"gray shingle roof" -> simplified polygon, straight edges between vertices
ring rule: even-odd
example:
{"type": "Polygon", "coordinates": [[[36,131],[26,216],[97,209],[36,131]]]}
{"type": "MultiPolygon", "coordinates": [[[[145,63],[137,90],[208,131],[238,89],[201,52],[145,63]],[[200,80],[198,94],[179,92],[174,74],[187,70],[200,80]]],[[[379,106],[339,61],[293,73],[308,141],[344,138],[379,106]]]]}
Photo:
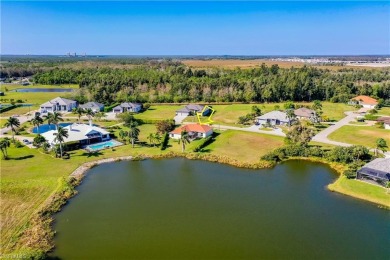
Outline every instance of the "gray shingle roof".
{"type": "Polygon", "coordinates": [[[105,107],[103,106],[105,105],[97,102],[90,102],[80,105],[80,107],[85,109],[90,108],[95,108],[100,109],[101,107],[105,107]]]}
{"type": "Polygon", "coordinates": [[[53,105],[57,103],[60,105],[69,105],[73,103],[76,103],[76,101],[64,98],[58,97],[55,98],[43,104],[42,105],[42,106],[53,105]]]}
{"type": "Polygon", "coordinates": [[[390,174],[390,158],[378,158],[368,163],[362,167],[362,169],[367,168],[383,172],[390,174]]]}
{"type": "Polygon", "coordinates": [[[309,118],[315,115],[315,111],[304,107],[302,107],[300,108],[295,110],[294,113],[297,116],[301,117],[305,117],[309,118]]]}
{"type": "Polygon", "coordinates": [[[283,112],[279,111],[272,111],[260,116],[255,118],[264,120],[271,119],[276,119],[284,122],[288,122],[287,114],[283,112]]]}

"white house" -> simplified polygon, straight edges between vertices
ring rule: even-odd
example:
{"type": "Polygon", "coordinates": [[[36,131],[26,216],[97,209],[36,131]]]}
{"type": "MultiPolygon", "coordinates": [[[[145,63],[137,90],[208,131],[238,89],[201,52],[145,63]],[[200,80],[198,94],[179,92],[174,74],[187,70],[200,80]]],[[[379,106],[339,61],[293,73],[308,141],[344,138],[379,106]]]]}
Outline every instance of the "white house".
{"type": "Polygon", "coordinates": [[[104,104],[103,104],[96,102],[90,102],[83,104],[79,106],[81,108],[85,110],[90,109],[94,112],[96,112],[94,113],[100,112],[104,110],[104,104]]]}
{"type": "MultiPolygon", "coordinates": [[[[190,104],[176,111],[176,116],[183,116],[196,115],[197,112],[201,112],[204,108],[206,106],[195,104],[190,104]]],[[[206,115],[209,111],[209,109],[208,109],[203,112],[203,115],[206,115]]]]}
{"type": "Polygon", "coordinates": [[[75,101],[59,97],[57,97],[45,103],[40,106],[40,113],[43,114],[51,113],[56,112],[68,112],[72,111],[72,109],[77,107],[77,101],[75,101]]]}
{"type": "Polygon", "coordinates": [[[288,119],[287,115],[285,112],[277,111],[272,111],[256,118],[257,123],[261,125],[269,124],[272,125],[285,125],[290,124],[292,120],[288,119]]]}
{"type": "MultiPolygon", "coordinates": [[[[64,127],[64,128],[68,130],[68,137],[64,139],[64,143],[75,142],[79,142],[81,146],[88,145],[92,143],[102,142],[103,141],[110,140],[109,132],[99,127],[91,125],[74,123],[74,124],[64,127]]],[[[52,146],[58,143],[55,140],[57,130],[51,130],[42,134],[41,134],[48,142],[52,146]]]]}
{"type": "Polygon", "coordinates": [[[192,139],[201,138],[205,138],[213,134],[213,131],[211,127],[207,125],[193,124],[189,124],[177,128],[169,133],[170,138],[176,139],[180,139],[181,137],[181,133],[184,131],[188,132],[189,137],[192,139]]]}
{"type": "Polygon", "coordinates": [[[130,112],[137,113],[141,111],[142,109],[142,104],[138,103],[133,103],[125,102],[113,108],[113,113],[117,113],[130,112]]]}
{"type": "Polygon", "coordinates": [[[368,96],[362,95],[355,97],[351,99],[348,103],[348,104],[353,105],[360,105],[365,108],[374,109],[377,104],[378,104],[378,100],[375,99],[368,96]]]}

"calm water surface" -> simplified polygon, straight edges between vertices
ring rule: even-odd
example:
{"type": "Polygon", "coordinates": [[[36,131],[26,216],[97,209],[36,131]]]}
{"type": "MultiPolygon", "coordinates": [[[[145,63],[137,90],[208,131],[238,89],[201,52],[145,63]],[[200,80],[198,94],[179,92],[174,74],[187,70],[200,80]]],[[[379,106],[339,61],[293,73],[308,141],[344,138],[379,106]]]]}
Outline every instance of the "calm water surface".
{"type": "Polygon", "coordinates": [[[16,89],[12,91],[14,92],[72,92],[75,90],[71,88],[19,88],[21,89],[16,89]]]}
{"type": "Polygon", "coordinates": [[[324,187],[338,177],[336,173],[324,165],[299,161],[291,161],[268,170],[247,170],[207,162],[182,159],[148,160],[140,162],[120,162],[102,165],[92,169],[78,188],[79,193],[56,217],[55,229],[58,233],[55,238],[56,248],[52,255],[64,259],[230,259],[390,259],[390,224],[389,213],[372,204],[327,191],[324,187]]]}

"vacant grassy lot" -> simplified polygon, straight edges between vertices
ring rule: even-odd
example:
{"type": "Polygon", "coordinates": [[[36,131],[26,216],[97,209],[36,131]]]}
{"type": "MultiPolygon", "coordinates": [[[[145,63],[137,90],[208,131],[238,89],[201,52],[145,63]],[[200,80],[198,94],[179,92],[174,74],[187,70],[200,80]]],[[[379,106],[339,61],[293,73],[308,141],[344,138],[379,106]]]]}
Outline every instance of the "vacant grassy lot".
{"type": "Polygon", "coordinates": [[[135,118],[139,119],[148,120],[156,120],[173,119],[175,116],[175,111],[183,107],[184,105],[185,104],[181,105],[153,105],[146,111],[139,114],[135,115],[135,118]]]}
{"type": "Polygon", "coordinates": [[[389,116],[390,116],[390,107],[383,107],[379,110],[378,111],[378,115],[389,116]]]}
{"type": "Polygon", "coordinates": [[[253,163],[258,162],[261,156],[274,149],[283,145],[283,137],[265,135],[261,134],[246,132],[228,130],[220,133],[215,142],[214,142],[205,148],[212,153],[218,155],[222,155],[237,159],[244,162],[253,163]]]}
{"type": "Polygon", "coordinates": [[[347,125],[349,126],[344,126],[329,135],[329,139],[336,141],[365,146],[370,148],[374,148],[378,138],[384,138],[389,145],[390,143],[390,131],[385,129],[380,129],[375,126],[351,126],[347,125]]]}
{"type": "Polygon", "coordinates": [[[336,180],[337,181],[327,186],[330,190],[339,192],[348,195],[376,203],[390,207],[390,193],[387,192],[385,188],[379,186],[368,184],[364,182],[356,180],[347,179],[346,177],[342,176],[336,180]]]}
{"type": "Polygon", "coordinates": [[[67,84],[53,85],[49,85],[37,84],[25,86],[16,84],[3,84],[1,85],[0,86],[0,91],[5,92],[5,91],[9,91],[17,89],[37,88],[59,88],[57,89],[64,88],[70,88],[77,89],[80,87],[76,84],[67,84]]]}

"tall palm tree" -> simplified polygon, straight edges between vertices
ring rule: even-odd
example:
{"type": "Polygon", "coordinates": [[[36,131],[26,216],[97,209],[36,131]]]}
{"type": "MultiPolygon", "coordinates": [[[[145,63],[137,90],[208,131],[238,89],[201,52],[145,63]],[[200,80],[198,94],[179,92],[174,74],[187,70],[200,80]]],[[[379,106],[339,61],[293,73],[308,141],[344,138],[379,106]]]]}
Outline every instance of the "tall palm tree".
{"type": "Polygon", "coordinates": [[[191,143],[190,142],[190,138],[187,131],[185,131],[185,130],[181,132],[181,136],[179,140],[179,145],[181,142],[182,146],[182,152],[186,151],[185,150],[186,143],[187,144],[191,143]]]}
{"type": "Polygon", "coordinates": [[[59,122],[62,121],[63,121],[62,114],[58,112],[53,112],[55,113],[48,113],[47,117],[49,126],[50,124],[54,124],[56,127],[57,130],[59,126],[59,122]]]}
{"type": "Polygon", "coordinates": [[[76,114],[77,114],[78,118],[78,122],[80,123],[81,117],[84,113],[84,109],[81,108],[81,107],[77,107],[73,109],[72,112],[76,114]]]}
{"type": "Polygon", "coordinates": [[[135,142],[138,138],[140,131],[138,127],[138,123],[134,121],[135,122],[132,122],[129,126],[130,129],[129,130],[128,136],[131,141],[132,145],[132,148],[134,148],[134,144],[135,142]]]}
{"type": "Polygon", "coordinates": [[[17,118],[13,117],[10,117],[5,124],[5,127],[10,127],[12,132],[12,137],[14,143],[15,141],[14,136],[16,133],[17,128],[20,126],[20,122],[17,118]]]}
{"type": "Polygon", "coordinates": [[[91,124],[92,126],[92,118],[93,118],[95,114],[91,108],[88,108],[85,112],[85,113],[88,118],[90,126],[91,124]]]}
{"type": "Polygon", "coordinates": [[[3,154],[3,159],[7,159],[8,158],[7,149],[9,146],[10,148],[10,139],[6,137],[6,138],[1,139],[0,142],[0,149],[3,154]]]}
{"type": "Polygon", "coordinates": [[[43,123],[43,119],[38,115],[34,115],[36,116],[32,119],[31,118],[31,123],[35,126],[37,127],[37,131],[38,135],[40,134],[39,130],[39,126],[43,123]]]}
{"type": "Polygon", "coordinates": [[[60,146],[60,153],[61,159],[63,154],[62,149],[62,143],[64,142],[64,138],[66,138],[70,135],[68,135],[68,130],[60,126],[59,125],[57,132],[56,134],[55,132],[56,137],[55,137],[54,141],[59,142],[60,146]]]}
{"type": "Polygon", "coordinates": [[[291,126],[292,120],[295,119],[296,115],[295,117],[294,109],[287,109],[286,112],[287,117],[289,120],[289,126],[291,126]]]}

